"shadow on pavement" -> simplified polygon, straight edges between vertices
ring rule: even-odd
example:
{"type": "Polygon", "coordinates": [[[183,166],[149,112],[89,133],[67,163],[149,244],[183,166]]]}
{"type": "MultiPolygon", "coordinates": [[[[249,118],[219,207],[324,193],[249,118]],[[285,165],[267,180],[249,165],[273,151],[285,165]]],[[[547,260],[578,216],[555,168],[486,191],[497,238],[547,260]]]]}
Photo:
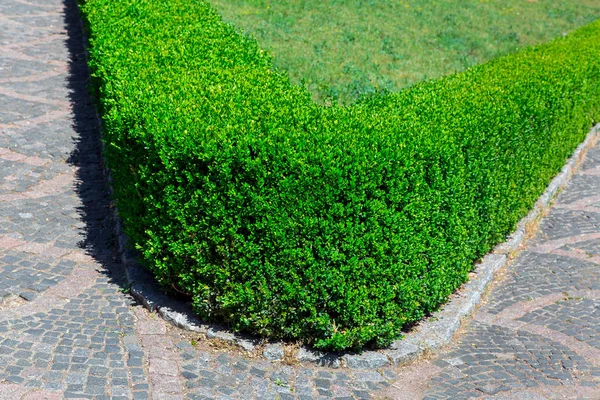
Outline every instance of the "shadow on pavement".
{"type": "Polygon", "coordinates": [[[108,181],[105,175],[101,153],[102,149],[99,122],[93,100],[88,90],[90,81],[90,76],[87,64],[84,32],[76,0],[64,0],[64,21],[67,32],[66,44],[69,52],[68,77],[69,98],[73,115],[72,126],[77,135],[73,139],[76,145],[67,162],[77,168],[77,183],[76,190],[83,206],[78,210],[85,225],[85,238],[79,245],[103,267],[105,273],[109,274],[114,282],[126,289],[123,267],[118,260],[115,243],[114,230],[114,223],[111,210],[112,206],[108,181]]]}

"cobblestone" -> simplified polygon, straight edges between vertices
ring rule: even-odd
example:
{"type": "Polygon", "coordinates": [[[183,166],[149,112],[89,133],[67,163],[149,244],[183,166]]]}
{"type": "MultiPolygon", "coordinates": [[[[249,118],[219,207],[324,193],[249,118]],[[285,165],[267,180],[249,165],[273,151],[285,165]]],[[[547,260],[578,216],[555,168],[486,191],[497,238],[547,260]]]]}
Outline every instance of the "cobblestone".
{"type": "Polygon", "coordinates": [[[527,301],[537,297],[548,295],[554,293],[560,293],[565,290],[589,290],[600,289],[600,282],[597,278],[598,274],[598,265],[592,262],[570,259],[569,257],[552,254],[543,254],[526,251],[515,261],[514,266],[515,273],[499,286],[499,290],[494,296],[494,303],[489,306],[488,312],[493,314],[498,313],[507,307],[522,301],[527,301]]]}
{"type": "Polygon", "coordinates": [[[600,320],[600,299],[595,300],[583,298],[567,298],[548,306],[534,311],[520,318],[519,321],[540,325],[574,338],[579,341],[600,349],[600,324],[596,323],[600,320]]]}

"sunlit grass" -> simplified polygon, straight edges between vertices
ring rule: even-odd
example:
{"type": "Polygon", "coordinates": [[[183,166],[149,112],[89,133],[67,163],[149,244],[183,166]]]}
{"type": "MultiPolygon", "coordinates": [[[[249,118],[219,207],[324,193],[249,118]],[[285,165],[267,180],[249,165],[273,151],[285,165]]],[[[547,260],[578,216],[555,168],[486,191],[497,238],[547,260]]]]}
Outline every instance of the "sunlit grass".
{"type": "Polygon", "coordinates": [[[291,79],[297,83],[304,82],[317,101],[337,100],[343,103],[352,102],[362,95],[384,90],[396,91],[420,81],[452,73],[516,50],[521,47],[547,41],[600,17],[600,0],[565,1],[553,0],[210,0],[225,19],[256,38],[261,46],[273,54],[276,67],[288,71],[291,79]]]}

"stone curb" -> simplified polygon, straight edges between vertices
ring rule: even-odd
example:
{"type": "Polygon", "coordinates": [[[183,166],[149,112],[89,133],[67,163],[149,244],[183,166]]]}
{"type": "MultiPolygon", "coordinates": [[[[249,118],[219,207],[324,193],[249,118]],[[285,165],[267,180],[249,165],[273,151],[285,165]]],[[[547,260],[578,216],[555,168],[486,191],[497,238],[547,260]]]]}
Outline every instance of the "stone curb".
{"type": "MultiPolygon", "coordinates": [[[[596,124],[591,130],[584,141],[579,145],[563,167],[561,171],[551,182],[528,215],[519,222],[515,231],[502,243],[498,245],[476,265],[470,280],[461,286],[442,308],[405,335],[403,339],[393,342],[388,349],[376,351],[366,351],[360,354],[345,354],[316,351],[305,346],[300,347],[293,356],[298,361],[334,368],[347,367],[353,369],[375,369],[391,365],[401,365],[415,359],[426,351],[438,349],[444,345],[448,344],[461,325],[462,320],[469,317],[480,302],[484,291],[493,280],[497,271],[506,266],[510,255],[519,249],[527,237],[527,228],[542,216],[560,190],[565,187],[587,152],[596,142],[600,136],[600,124],[596,124]]],[[[238,346],[251,353],[261,348],[263,357],[272,361],[282,361],[285,356],[284,344],[272,343],[260,347],[262,340],[249,336],[234,333],[224,327],[204,322],[195,316],[189,304],[164,294],[153,276],[137,262],[137,254],[127,248],[128,240],[123,230],[116,206],[113,210],[115,232],[121,261],[124,265],[131,295],[151,312],[156,312],[165,320],[175,326],[185,330],[204,334],[207,338],[221,340],[238,346]]],[[[104,162],[104,168],[108,181],[112,183],[110,171],[104,162]]],[[[100,128],[102,120],[97,116],[100,128]]]]}

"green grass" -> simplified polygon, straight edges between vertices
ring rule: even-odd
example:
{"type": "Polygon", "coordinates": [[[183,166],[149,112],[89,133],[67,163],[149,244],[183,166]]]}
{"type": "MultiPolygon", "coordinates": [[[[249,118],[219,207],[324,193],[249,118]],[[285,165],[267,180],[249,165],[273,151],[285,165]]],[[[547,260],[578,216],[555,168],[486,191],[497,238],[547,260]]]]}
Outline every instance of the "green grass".
{"type": "Polygon", "coordinates": [[[518,48],[548,41],[600,17],[600,0],[571,1],[555,0],[271,0],[215,0],[211,2],[228,21],[256,38],[261,46],[273,54],[275,66],[288,71],[293,83],[300,83],[303,79],[316,100],[322,102],[334,97],[343,103],[351,102],[363,95],[383,90],[396,91],[420,81],[450,74],[514,51],[518,48]]]}

